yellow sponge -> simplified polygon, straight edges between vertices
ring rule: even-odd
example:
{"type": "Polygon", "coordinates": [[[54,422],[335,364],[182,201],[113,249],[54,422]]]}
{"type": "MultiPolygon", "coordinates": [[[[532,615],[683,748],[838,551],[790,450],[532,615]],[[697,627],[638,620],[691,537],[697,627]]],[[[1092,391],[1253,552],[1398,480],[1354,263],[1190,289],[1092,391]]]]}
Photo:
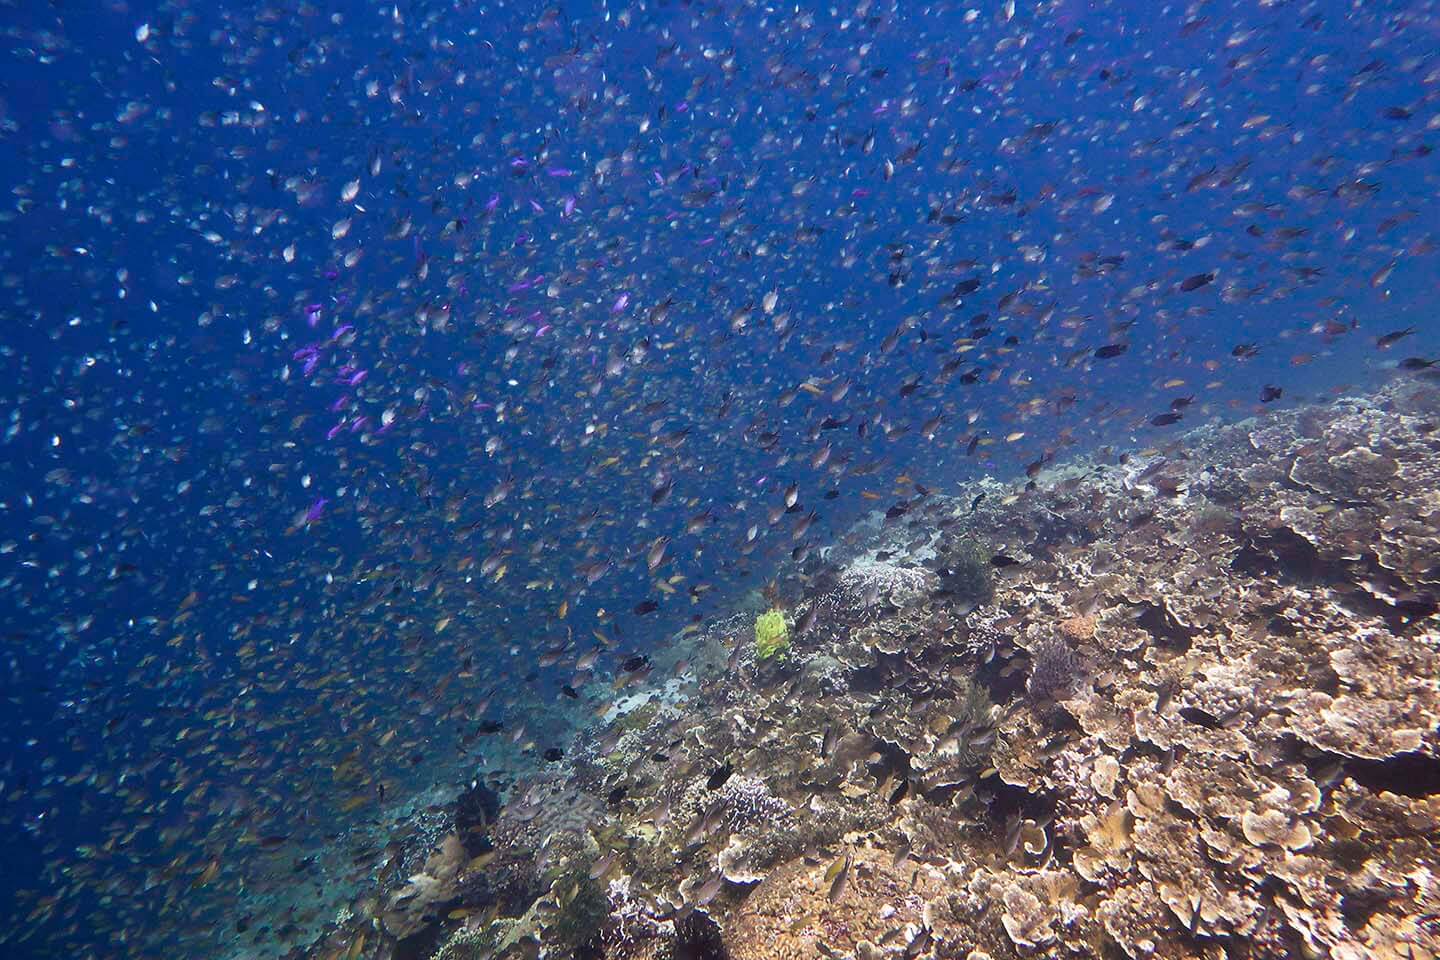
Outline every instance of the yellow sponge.
{"type": "Polygon", "coordinates": [[[757,617],[755,624],[755,635],[757,655],[760,660],[770,659],[785,652],[789,647],[789,630],[782,612],[773,609],[757,617]]]}

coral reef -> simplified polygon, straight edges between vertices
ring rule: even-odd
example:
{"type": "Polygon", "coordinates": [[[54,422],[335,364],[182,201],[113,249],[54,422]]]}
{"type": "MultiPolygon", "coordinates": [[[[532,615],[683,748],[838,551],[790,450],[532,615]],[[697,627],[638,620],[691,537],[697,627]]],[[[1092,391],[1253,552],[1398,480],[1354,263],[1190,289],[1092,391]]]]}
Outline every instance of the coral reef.
{"type": "MultiPolygon", "coordinates": [[[[725,668],[703,672],[686,699],[605,719],[581,736],[575,759],[515,785],[488,830],[493,870],[526,870],[534,904],[508,904],[503,914],[520,918],[500,956],[596,949],[608,957],[877,958],[1051,956],[1109,958],[1435,957],[1440,936],[1440,630],[1440,390],[1412,381],[1380,394],[1191,432],[1182,455],[1099,456],[1015,490],[984,480],[984,501],[930,496],[896,523],[862,523],[823,561],[790,573],[798,619],[817,611],[784,670],[768,661],[759,621],[749,644],[743,616],[710,626],[700,641],[725,668]],[[995,578],[979,543],[1004,556],[995,578]]],[[[457,842],[433,855],[391,899],[387,917],[443,902],[464,869],[457,842]]]]}

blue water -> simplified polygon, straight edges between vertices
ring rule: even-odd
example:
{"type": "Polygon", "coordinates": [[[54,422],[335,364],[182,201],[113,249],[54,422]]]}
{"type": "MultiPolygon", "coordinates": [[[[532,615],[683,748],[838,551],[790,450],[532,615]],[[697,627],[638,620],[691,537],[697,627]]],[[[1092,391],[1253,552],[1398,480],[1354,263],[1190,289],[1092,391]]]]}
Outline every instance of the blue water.
{"type": "Polygon", "coordinates": [[[218,957],[258,940],[257,955],[279,955],[303,939],[277,934],[296,917],[256,914],[255,890],[340,882],[306,861],[401,795],[514,760],[474,728],[499,720],[532,762],[603,698],[622,659],[661,652],[686,624],[703,623],[918,483],[944,493],[1086,450],[1164,445],[1211,418],[1233,419],[1399,376],[1398,360],[1435,355],[1440,13],[1433,3],[1215,3],[1196,7],[1021,0],[1015,4],[826,5],[644,4],[21,5],[7,9],[0,72],[0,155],[10,188],[0,229],[4,457],[0,464],[0,600],[5,630],[0,765],[5,956],[167,956],[173,943],[218,957]],[[575,658],[600,644],[599,672],[570,700],[575,658]],[[1151,425],[1180,397],[1195,397],[1176,425],[1151,425]],[[770,521],[793,483],[801,508],[770,521]],[[653,573],[645,558],[660,536],[671,538],[653,573]],[[1417,332],[1382,350],[1376,338],[1411,326],[1417,332]]]}

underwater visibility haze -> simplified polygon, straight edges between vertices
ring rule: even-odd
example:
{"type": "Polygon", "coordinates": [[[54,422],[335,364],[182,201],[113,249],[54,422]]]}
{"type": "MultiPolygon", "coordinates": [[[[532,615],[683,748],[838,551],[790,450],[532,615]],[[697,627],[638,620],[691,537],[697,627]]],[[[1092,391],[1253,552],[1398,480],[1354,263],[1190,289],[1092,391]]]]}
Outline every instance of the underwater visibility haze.
{"type": "Polygon", "coordinates": [[[1440,956],[1440,271],[1440,3],[1320,0],[808,2],[28,2],[0,5],[0,151],[9,191],[0,211],[0,818],[3,957],[484,958],[1421,958],[1440,956]]]}

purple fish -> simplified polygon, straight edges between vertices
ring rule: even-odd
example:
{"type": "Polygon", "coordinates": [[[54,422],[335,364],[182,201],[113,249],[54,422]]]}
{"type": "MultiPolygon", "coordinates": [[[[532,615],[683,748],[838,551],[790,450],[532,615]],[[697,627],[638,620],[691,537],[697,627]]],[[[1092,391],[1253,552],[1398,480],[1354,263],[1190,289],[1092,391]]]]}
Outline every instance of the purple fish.
{"type": "Polygon", "coordinates": [[[310,506],[305,515],[305,522],[309,523],[317,521],[323,513],[328,501],[325,497],[320,497],[310,506]]]}

